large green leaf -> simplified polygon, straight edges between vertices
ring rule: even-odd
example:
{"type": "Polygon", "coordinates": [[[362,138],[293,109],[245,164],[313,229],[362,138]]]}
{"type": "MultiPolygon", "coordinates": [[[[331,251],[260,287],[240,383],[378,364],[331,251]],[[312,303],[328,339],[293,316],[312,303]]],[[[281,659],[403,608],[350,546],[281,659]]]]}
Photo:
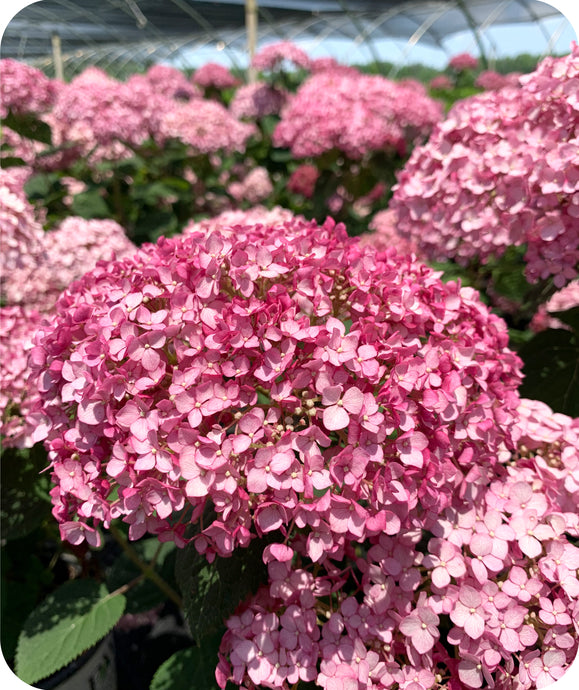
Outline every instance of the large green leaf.
{"type": "Polygon", "coordinates": [[[562,329],[549,329],[539,333],[521,348],[519,353],[524,363],[523,372],[525,376],[520,391],[522,396],[543,401],[555,411],[579,417],[579,338],[575,332],[562,329]]]}
{"type": "Polygon", "coordinates": [[[51,130],[49,125],[30,114],[15,114],[10,112],[3,119],[3,124],[25,138],[34,140],[46,144],[51,144],[52,140],[51,130]]]}
{"type": "Polygon", "coordinates": [[[74,214],[86,219],[102,218],[106,218],[110,217],[111,213],[106,202],[100,194],[99,190],[95,188],[75,195],[72,200],[71,209],[74,214]]]}
{"type": "Polygon", "coordinates": [[[121,617],[125,607],[125,598],[121,594],[111,595],[105,586],[92,580],[77,580],[67,582],[46,598],[28,617],[19,639],[15,662],[17,677],[30,684],[49,676],[65,666],[105,637],[121,617]]]}
{"type": "Polygon", "coordinates": [[[176,566],[176,577],[183,596],[185,615],[194,639],[200,645],[202,638],[219,630],[225,621],[248,595],[257,591],[259,585],[267,581],[267,569],[262,560],[262,554],[265,544],[264,540],[254,540],[247,549],[237,549],[230,558],[216,557],[213,563],[208,564],[204,556],[199,554],[192,543],[177,553],[176,566]]]}
{"type": "Polygon", "coordinates": [[[193,687],[197,690],[219,690],[215,677],[215,671],[218,661],[218,651],[222,635],[222,630],[218,633],[203,640],[203,647],[194,647],[178,651],[159,667],[152,680],[149,690],[189,690],[193,687]],[[194,687],[191,683],[194,678],[194,687]]]}

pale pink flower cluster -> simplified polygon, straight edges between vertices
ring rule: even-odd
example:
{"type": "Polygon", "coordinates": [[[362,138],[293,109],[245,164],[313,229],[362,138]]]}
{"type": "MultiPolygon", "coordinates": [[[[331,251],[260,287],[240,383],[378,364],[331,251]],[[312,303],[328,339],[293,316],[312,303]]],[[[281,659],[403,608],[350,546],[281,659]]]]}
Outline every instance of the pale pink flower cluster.
{"type": "Polygon", "coordinates": [[[41,321],[41,314],[34,310],[11,306],[0,307],[0,435],[3,447],[30,447],[32,443],[31,436],[34,428],[25,422],[25,417],[31,410],[34,392],[27,387],[28,365],[28,354],[32,347],[32,338],[41,321]]]}
{"type": "Polygon", "coordinates": [[[522,75],[521,73],[513,72],[506,75],[503,75],[492,70],[485,70],[478,75],[475,81],[475,85],[486,90],[497,90],[507,86],[519,87],[519,79],[522,75]]]}
{"type": "Polygon", "coordinates": [[[475,70],[478,68],[479,62],[477,58],[466,52],[455,55],[449,61],[448,66],[456,72],[460,72],[466,70],[475,70]]]}
{"type": "Polygon", "coordinates": [[[199,99],[188,103],[178,103],[171,109],[165,113],[160,124],[158,138],[161,143],[170,138],[178,139],[191,147],[195,153],[207,154],[222,151],[232,152],[236,151],[244,152],[247,140],[256,132],[255,125],[241,122],[234,117],[222,104],[212,101],[199,99]]]}
{"type": "MultiPolygon", "coordinates": [[[[258,205],[246,210],[227,210],[211,218],[199,221],[193,221],[187,224],[183,230],[183,234],[189,234],[199,232],[207,234],[223,228],[231,228],[235,226],[252,226],[256,225],[271,226],[277,226],[293,220],[296,216],[289,210],[278,206],[268,209],[263,206],[258,205]]],[[[298,216],[299,220],[304,220],[302,217],[298,216]]]]}
{"type": "Polygon", "coordinates": [[[314,74],[305,81],[282,111],[282,119],[274,131],[273,142],[275,146],[289,147],[296,158],[320,156],[330,150],[341,151],[352,159],[360,159],[374,152],[381,151],[405,153],[407,147],[427,137],[433,127],[442,117],[442,109],[440,104],[427,96],[425,91],[419,93],[415,86],[406,87],[380,76],[370,76],[357,73],[345,73],[330,70],[314,74]]]}
{"type": "Polygon", "coordinates": [[[531,282],[552,277],[559,289],[576,276],[579,259],[579,142],[577,136],[579,118],[579,47],[574,43],[571,55],[558,59],[546,58],[534,73],[520,78],[521,88],[506,88],[481,94],[456,104],[445,121],[437,127],[426,145],[415,149],[405,168],[400,174],[391,205],[399,215],[398,227],[402,235],[415,240],[426,255],[435,260],[453,258],[463,265],[501,255],[508,247],[525,245],[526,277],[531,282]]]}
{"type": "Polygon", "coordinates": [[[361,235],[361,241],[372,245],[380,249],[394,248],[399,253],[413,254],[418,255],[418,248],[416,242],[409,240],[400,237],[397,231],[397,216],[395,211],[389,209],[376,213],[368,225],[369,230],[374,231],[370,234],[361,235]]]}
{"type": "Polygon", "coordinates": [[[308,70],[310,66],[310,59],[308,55],[296,45],[289,41],[282,41],[265,46],[255,54],[251,62],[252,67],[259,71],[271,71],[283,67],[288,63],[296,67],[308,70]]]}
{"type": "Polygon", "coordinates": [[[220,90],[231,88],[238,86],[241,82],[224,66],[217,63],[209,62],[198,68],[192,76],[192,82],[204,89],[213,88],[220,90]]]}
{"type": "Polygon", "coordinates": [[[59,85],[56,81],[50,79],[39,70],[33,67],[9,58],[0,60],[0,115],[5,116],[9,110],[16,114],[31,113],[39,113],[49,110],[53,104],[59,85]]]}
{"type": "Polygon", "coordinates": [[[230,183],[227,188],[227,192],[239,203],[245,201],[252,205],[255,205],[267,199],[273,193],[273,186],[266,168],[259,166],[250,171],[243,179],[242,181],[230,183]]]}
{"type": "MultiPolygon", "coordinates": [[[[122,158],[131,155],[128,146],[138,146],[158,132],[161,117],[175,103],[172,99],[157,91],[157,86],[143,75],[134,76],[127,84],[117,81],[98,68],[90,67],[61,89],[53,109],[46,118],[53,130],[53,144],[75,146],[76,156],[90,157],[93,160],[122,158]]],[[[174,85],[169,81],[171,91],[174,85]]]]}
{"type": "Polygon", "coordinates": [[[35,217],[34,209],[28,201],[22,187],[30,173],[30,168],[24,168],[0,169],[0,286],[3,294],[10,281],[10,273],[17,269],[32,268],[38,261],[43,251],[44,232],[42,227],[35,217]]]}
{"type": "Polygon", "coordinates": [[[8,304],[24,306],[46,312],[50,311],[63,290],[89,270],[93,269],[101,260],[106,262],[132,255],[136,251],[136,247],[127,237],[123,228],[113,220],[87,220],[77,217],[68,217],[55,229],[42,235],[42,253],[35,257],[35,262],[12,270],[4,286],[5,297],[8,304]]]}
{"type": "Polygon", "coordinates": [[[229,108],[234,117],[241,119],[257,120],[269,115],[278,115],[287,100],[288,94],[280,89],[263,82],[257,82],[240,86],[236,91],[230,103],[229,108]]]}
{"type": "MultiPolygon", "coordinates": [[[[509,690],[543,687],[562,677],[577,653],[579,601],[579,550],[566,536],[578,536],[579,462],[579,421],[555,413],[542,403],[522,399],[518,409],[519,420],[513,433],[518,444],[490,472],[466,456],[457,456],[446,478],[456,489],[442,510],[420,512],[418,496],[399,520],[388,521],[382,533],[370,536],[361,547],[354,540],[335,555],[329,549],[333,541],[323,520],[319,521],[311,507],[295,524],[302,529],[281,543],[266,547],[265,558],[269,565],[269,583],[230,617],[222,643],[216,677],[221,688],[229,681],[244,687],[290,688],[300,680],[314,682],[328,690],[407,688],[411,690],[494,687],[509,690]],[[319,552],[309,546],[313,536],[322,544],[319,552]]],[[[342,520],[355,521],[357,512],[344,511],[342,520]]]]}
{"type": "Polygon", "coordinates": [[[540,306],[537,312],[534,316],[530,324],[530,328],[536,332],[549,328],[570,328],[558,319],[550,315],[553,313],[566,311],[579,306],[579,279],[571,282],[552,296],[546,304],[540,306]]]}
{"type": "Polygon", "coordinates": [[[148,84],[152,85],[155,92],[174,99],[183,100],[188,100],[201,96],[201,90],[189,81],[182,72],[170,66],[158,64],[150,67],[144,75],[133,75],[127,80],[127,84],[133,86],[145,79],[148,84]]]}
{"type": "Polygon", "coordinates": [[[435,90],[452,90],[454,86],[451,80],[445,75],[438,75],[431,80],[429,84],[430,89],[435,90]]]}

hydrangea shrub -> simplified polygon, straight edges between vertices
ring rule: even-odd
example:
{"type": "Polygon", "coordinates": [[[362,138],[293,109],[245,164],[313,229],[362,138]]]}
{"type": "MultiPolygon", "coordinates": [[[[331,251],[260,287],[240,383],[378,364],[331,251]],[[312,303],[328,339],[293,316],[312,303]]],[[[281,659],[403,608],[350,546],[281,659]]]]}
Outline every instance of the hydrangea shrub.
{"type": "Polygon", "coordinates": [[[558,289],[577,276],[579,260],[579,147],[577,136],[579,121],[579,47],[575,44],[570,55],[563,58],[546,58],[533,73],[520,78],[520,88],[508,87],[485,93],[457,103],[444,122],[437,126],[427,144],[416,148],[398,180],[391,206],[397,211],[399,233],[417,242],[422,252],[432,260],[443,261],[452,258],[461,265],[485,263],[512,247],[523,247],[525,274],[530,283],[550,279],[558,289]]]}

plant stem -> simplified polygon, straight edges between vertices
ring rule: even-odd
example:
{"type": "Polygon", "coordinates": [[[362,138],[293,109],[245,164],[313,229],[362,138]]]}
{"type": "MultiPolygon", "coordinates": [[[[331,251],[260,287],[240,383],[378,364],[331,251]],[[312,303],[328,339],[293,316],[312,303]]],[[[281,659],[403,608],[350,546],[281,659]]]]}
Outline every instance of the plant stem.
{"type": "Polygon", "coordinates": [[[143,561],[135,550],[128,542],[120,530],[115,526],[111,524],[110,529],[111,534],[121,547],[131,561],[140,569],[144,576],[150,580],[170,599],[180,608],[184,607],[182,599],[176,591],[148,564],[143,561]]]}

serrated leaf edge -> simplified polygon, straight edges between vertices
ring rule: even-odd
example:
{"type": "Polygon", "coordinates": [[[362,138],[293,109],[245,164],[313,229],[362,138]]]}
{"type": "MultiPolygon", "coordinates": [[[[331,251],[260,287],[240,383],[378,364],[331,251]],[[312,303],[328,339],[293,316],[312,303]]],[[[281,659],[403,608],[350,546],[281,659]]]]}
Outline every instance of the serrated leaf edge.
{"type": "MultiPolygon", "coordinates": [[[[80,651],[64,662],[59,666],[51,670],[50,673],[37,676],[32,676],[28,678],[22,678],[18,673],[21,639],[22,641],[22,630],[19,636],[15,656],[15,675],[21,680],[31,685],[50,676],[66,667],[81,656],[86,652],[101,643],[114,627],[122,615],[126,606],[126,598],[121,594],[113,595],[109,593],[97,602],[95,606],[102,604],[106,600],[115,597],[119,597],[125,601],[119,617],[111,625],[106,627],[104,634],[95,642],[90,646],[80,651]]],[[[93,606],[90,613],[94,610],[93,606]]],[[[71,630],[66,635],[70,634],[71,630]]]]}

